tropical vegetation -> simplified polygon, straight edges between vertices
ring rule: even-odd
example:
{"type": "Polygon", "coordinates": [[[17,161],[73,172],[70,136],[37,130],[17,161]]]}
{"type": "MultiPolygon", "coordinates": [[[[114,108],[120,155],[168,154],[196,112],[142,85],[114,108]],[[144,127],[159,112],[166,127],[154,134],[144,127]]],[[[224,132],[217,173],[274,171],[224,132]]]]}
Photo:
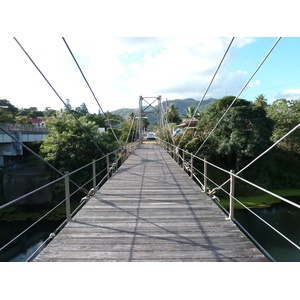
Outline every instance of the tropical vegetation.
{"type": "MultiPolygon", "coordinates": [[[[233,170],[237,172],[246,166],[296,126],[300,121],[300,100],[294,100],[278,99],[268,106],[264,95],[260,94],[252,102],[244,99],[237,99],[233,96],[226,96],[212,103],[200,116],[196,130],[184,129],[183,133],[174,137],[176,143],[181,148],[202,158],[207,158],[210,162],[228,170],[233,170]]],[[[269,151],[260,159],[240,173],[242,177],[270,190],[279,189],[300,189],[298,178],[300,163],[300,129],[297,129],[269,151]]],[[[236,189],[236,195],[254,195],[262,193],[240,181],[236,189]]],[[[227,175],[209,166],[209,178],[214,178],[216,183],[221,184],[227,180],[227,175]]],[[[165,140],[173,142],[166,129],[161,131],[165,140]]],[[[199,164],[199,170],[203,167],[199,164]]],[[[187,114],[183,117],[191,116],[187,114]]]]}

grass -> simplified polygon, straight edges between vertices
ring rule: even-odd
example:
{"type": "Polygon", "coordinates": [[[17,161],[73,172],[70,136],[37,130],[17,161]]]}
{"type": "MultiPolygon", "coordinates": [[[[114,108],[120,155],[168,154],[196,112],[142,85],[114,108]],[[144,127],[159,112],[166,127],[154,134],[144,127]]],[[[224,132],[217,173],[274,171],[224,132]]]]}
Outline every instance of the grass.
{"type": "MultiPolygon", "coordinates": [[[[264,194],[259,196],[254,196],[246,197],[242,196],[240,197],[236,197],[239,201],[249,208],[263,208],[270,207],[272,204],[281,202],[281,200],[267,193],[264,194]]],[[[287,198],[293,196],[299,196],[300,198],[300,189],[290,189],[286,190],[277,190],[271,191],[274,193],[280,196],[287,198]]],[[[220,203],[227,209],[229,208],[229,198],[227,199],[220,199],[220,203]]],[[[243,209],[244,207],[239,203],[235,201],[235,206],[234,204],[235,209],[243,209]]]]}

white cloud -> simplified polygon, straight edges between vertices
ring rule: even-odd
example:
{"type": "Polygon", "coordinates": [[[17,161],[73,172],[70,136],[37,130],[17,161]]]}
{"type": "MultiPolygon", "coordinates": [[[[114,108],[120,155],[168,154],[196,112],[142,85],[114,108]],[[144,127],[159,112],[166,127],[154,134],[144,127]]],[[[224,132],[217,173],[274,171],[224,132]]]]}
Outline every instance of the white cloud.
{"type": "Polygon", "coordinates": [[[255,87],[260,86],[261,82],[262,81],[257,80],[253,82],[251,81],[250,81],[247,87],[251,88],[250,89],[255,87]]]}
{"type": "Polygon", "coordinates": [[[288,100],[300,100],[300,88],[296,89],[284,89],[284,91],[283,92],[279,92],[275,94],[273,100],[277,99],[284,98],[288,100]]]}
{"type": "Polygon", "coordinates": [[[144,65],[139,74],[130,81],[130,86],[133,91],[139,94],[143,93],[157,94],[161,93],[166,94],[170,97],[178,97],[182,98],[187,97],[201,97],[217,67],[228,43],[228,39],[218,39],[216,38],[202,39],[180,38],[178,39],[171,39],[164,43],[165,47],[158,55],[146,57],[144,65]]]}
{"type": "Polygon", "coordinates": [[[236,38],[234,42],[235,45],[239,48],[241,48],[256,41],[256,39],[251,37],[239,37],[241,38],[236,38]]]}
{"type": "MultiPolygon", "coordinates": [[[[122,107],[136,107],[140,95],[146,96],[162,95],[163,99],[188,98],[201,99],[229,43],[230,38],[192,38],[188,37],[170,38],[118,38],[104,37],[98,38],[66,36],[66,40],[103,109],[112,110],[122,107]]],[[[86,103],[90,111],[97,112],[99,108],[82,77],[66,46],[60,37],[46,37],[42,38],[22,38],[20,42],[56,90],[63,100],[70,99],[72,106],[79,106],[82,102],[86,103]]],[[[64,106],[12,38],[9,43],[5,40],[0,50],[0,61],[1,65],[0,76],[1,81],[0,98],[7,98],[14,105],[20,107],[36,106],[40,109],[50,106],[54,108],[60,108],[64,106]]],[[[232,48],[227,55],[206,97],[222,97],[227,94],[236,95],[247,80],[247,71],[239,70],[229,73],[228,65],[236,54],[232,48]]],[[[252,41],[251,39],[242,39],[237,45],[244,45],[252,41]]],[[[251,85],[259,85],[258,80],[251,85]]]]}

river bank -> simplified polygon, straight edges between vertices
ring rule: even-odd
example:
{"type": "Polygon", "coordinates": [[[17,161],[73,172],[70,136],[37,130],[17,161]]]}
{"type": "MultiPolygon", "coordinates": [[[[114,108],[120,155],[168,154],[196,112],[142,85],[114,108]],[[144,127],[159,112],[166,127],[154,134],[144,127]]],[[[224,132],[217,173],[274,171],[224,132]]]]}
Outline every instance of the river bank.
{"type": "MultiPolygon", "coordinates": [[[[238,200],[242,203],[249,208],[253,209],[254,208],[267,208],[272,206],[273,204],[282,202],[281,201],[281,200],[267,193],[264,194],[259,196],[255,196],[245,197],[246,196],[237,197],[238,200]]],[[[300,189],[288,189],[286,190],[273,190],[272,192],[278,195],[286,198],[291,197],[295,197],[300,196],[300,189]]],[[[220,203],[225,209],[229,209],[229,198],[225,199],[220,199],[220,203]]],[[[237,209],[245,209],[241,204],[236,201],[235,200],[235,204],[234,208],[237,209]]]]}

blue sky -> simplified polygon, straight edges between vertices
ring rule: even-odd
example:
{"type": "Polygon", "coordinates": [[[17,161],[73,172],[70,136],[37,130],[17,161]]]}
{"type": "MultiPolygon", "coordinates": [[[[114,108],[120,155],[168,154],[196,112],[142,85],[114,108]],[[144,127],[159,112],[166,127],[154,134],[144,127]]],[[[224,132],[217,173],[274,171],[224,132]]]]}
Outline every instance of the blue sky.
{"type": "MultiPolygon", "coordinates": [[[[258,71],[253,79],[254,82],[259,80],[260,84],[247,91],[242,94],[247,100],[251,100],[259,94],[264,94],[270,105],[274,99],[283,98],[287,98],[300,99],[300,56],[299,52],[300,46],[300,37],[283,37],[276,46],[262,66],[258,71]]],[[[231,65],[232,70],[239,68],[248,71],[249,75],[254,71],[274,43],[278,39],[275,37],[256,38],[256,41],[238,50],[238,55],[235,61],[231,65]]]]}
{"type": "MultiPolygon", "coordinates": [[[[193,98],[197,100],[201,99],[229,43],[232,38],[202,37],[124,37],[120,38],[106,37],[97,38],[64,36],[74,54],[104,111],[126,107],[137,108],[139,96],[162,96],[162,100],[193,98]]],[[[25,55],[12,37],[1,39],[0,60],[0,99],[6,99],[19,108],[34,106],[44,110],[47,106],[57,109],[63,108],[63,104],[50,88],[25,55]]],[[[70,99],[71,105],[75,107],[85,102],[90,112],[98,112],[99,108],[78,70],[61,37],[57,36],[34,38],[16,37],[63,99],[70,99]]],[[[300,38],[283,37],[279,42],[240,97],[252,102],[258,94],[264,94],[270,105],[277,98],[300,99],[300,38]]],[[[237,95],[277,39],[276,37],[236,37],[206,97],[219,98],[228,95],[237,95]]]]}

